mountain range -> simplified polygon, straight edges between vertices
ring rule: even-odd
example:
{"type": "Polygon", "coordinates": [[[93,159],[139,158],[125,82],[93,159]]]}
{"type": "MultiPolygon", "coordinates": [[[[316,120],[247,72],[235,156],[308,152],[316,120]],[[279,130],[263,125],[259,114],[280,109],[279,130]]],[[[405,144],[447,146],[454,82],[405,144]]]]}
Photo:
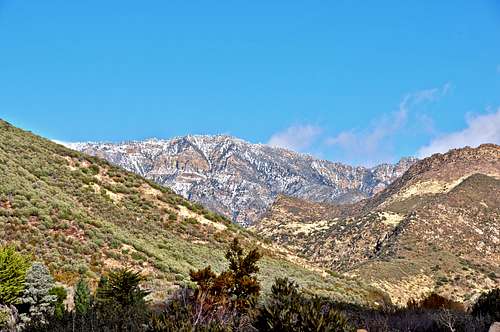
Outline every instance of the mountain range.
{"type": "Polygon", "coordinates": [[[484,290],[500,286],[500,145],[486,144],[476,148],[467,148],[452,150],[444,154],[437,154],[416,163],[384,190],[370,198],[353,204],[340,205],[310,202],[295,198],[280,196],[262,219],[252,227],[255,232],[291,250],[315,264],[348,274],[387,292],[395,303],[406,304],[410,296],[423,296],[433,291],[464,303],[476,297],[484,290]]]}
{"type": "Polygon", "coordinates": [[[79,151],[105,159],[114,164],[166,186],[188,199],[198,202],[240,224],[248,226],[259,220],[279,195],[285,195],[315,202],[350,203],[370,197],[379,192],[404,173],[417,159],[406,157],[394,165],[384,164],[371,168],[351,166],[315,158],[309,155],[297,153],[284,149],[261,144],[252,144],[236,138],[222,135],[212,136],[198,136],[180,137],[169,140],[154,139],[119,143],[73,143],[68,146],[79,151]]]}
{"type": "Polygon", "coordinates": [[[268,291],[276,276],[290,276],[308,291],[333,297],[343,301],[373,305],[384,300],[385,295],[373,287],[365,285],[346,277],[332,276],[323,269],[313,265],[278,245],[266,243],[258,236],[200,205],[175,194],[172,190],[113,165],[104,160],[81,153],[15,127],[0,119],[0,246],[10,245],[18,251],[46,264],[56,281],[69,287],[77,282],[82,276],[92,281],[94,288],[101,275],[114,269],[126,267],[140,272],[147,280],[145,286],[152,291],[151,299],[161,301],[178,286],[191,283],[188,272],[209,266],[217,273],[226,268],[225,250],[236,236],[246,249],[257,248],[264,255],[259,264],[259,278],[264,290],[268,291]]]}
{"type": "Polygon", "coordinates": [[[45,262],[58,281],[70,286],[83,274],[95,282],[103,272],[125,266],[141,271],[147,278],[154,299],[162,299],[172,288],[189,283],[189,271],[210,265],[217,271],[224,269],[224,250],[234,237],[239,237],[246,248],[258,247],[264,254],[258,275],[267,292],[274,277],[286,275],[311,292],[348,302],[373,306],[390,302],[403,305],[412,297],[422,298],[433,292],[461,302],[472,303],[481,292],[500,286],[500,146],[492,144],[452,150],[420,160],[405,159],[396,165],[383,165],[370,169],[342,165],[263,145],[254,145],[226,136],[189,136],[168,141],[153,140],[119,144],[85,143],[72,146],[86,153],[73,150],[0,121],[0,245],[8,244],[45,262]],[[248,228],[241,227],[226,217],[213,211],[219,209],[248,228]],[[205,206],[177,194],[174,189],[190,198],[210,202],[205,206]],[[243,209],[242,213],[230,214],[238,205],[243,209]],[[173,184],[173,189],[160,185],[169,181],[173,184]],[[117,166],[125,164],[133,173],[117,166]]]}

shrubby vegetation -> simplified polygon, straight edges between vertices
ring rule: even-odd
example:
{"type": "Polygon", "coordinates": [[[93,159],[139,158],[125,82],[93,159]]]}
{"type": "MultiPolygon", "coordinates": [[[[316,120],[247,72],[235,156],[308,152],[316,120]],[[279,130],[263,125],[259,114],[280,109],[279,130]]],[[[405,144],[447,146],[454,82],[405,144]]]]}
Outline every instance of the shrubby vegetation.
{"type": "Polygon", "coordinates": [[[180,197],[168,189],[117,168],[102,160],[84,155],[20,130],[0,120],[0,245],[10,244],[14,247],[0,247],[0,331],[178,331],[306,331],[315,330],[348,331],[354,328],[365,328],[371,331],[477,331],[483,331],[498,315],[498,289],[481,297],[470,312],[448,301],[432,297],[425,302],[413,301],[406,308],[396,308],[388,304],[377,310],[349,304],[365,300],[369,303],[384,302],[384,295],[364,285],[345,280],[334,274],[327,278],[282,258],[274,251],[242,250],[256,241],[255,236],[226,219],[180,197]],[[148,300],[146,287],[153,285],[161,290],[176,284],[177,290],[160,304],[148,300]],[[201,224],[196,219],[202,217],[221,224],[225,229],[217,229],[209,223],[201,224]],[[337,300],[312,295],[310,291],[334,296],[337,300]],[[142,278],[141,268],[151,271],[147,281],[142,278]],[[112,265],[127,266],[131,269],[107,270],[112,265]],[[271,275],[291,277],[276,279],[272,288],[271,275]],[[45,262],[46,266],[32,261],[34,252],[37,260],[45,262]],[[232,241],[236,233],[241,241],[232,241]]]}
{"type": "Polygon", "coordinates": [[[140,273],[126,268],[116,269],[102,276],[94,292],[83,276],[75,283],[71,307],[64,305],[68,293],[64,287],[55,285],[47,267],[40,263],[33,263],[10,247],[0,249],[0,257],[9,274],[3,273],[0,285],[0,331],[212,331],[287,331],[294,332],[317,331],[332,331],[345,332],[363,328],[371,332],[402,331],[428,332],[435,331],[487,331],[492,322],[500,318],[500,290],[496,289],[482,295],[468,312],[461,304],[433,294],[420,301],[409,301],[407,307],[401,308],[390,305],[376,309],[338,302],[328,298],[310,294],[289,278],[276,278],[270,294],[262,294],[258,278],[260,253],[254,249],[245,253],[238,240],[234,239],[226,253],[228,269],[217,274],[209,267],[190,272],[192,286],[180,287],[162,303],[152,303],[147,300],[149,292],[142,287],[144,280],[140,273]],[[10,259],[4,258],[7,251],[10,259]]]}
{"type": "MultiPolygon", "coordinates": [[[[180,286],[191,282],[189,272],[211,264],[213,271],[221,272],[224,268],[225,260],[224,256],[225,250],[236,234],[240,237],[242,245],[247,248],[258,240],[251,232],[231,223],[228,219],[208,210],[201,205],[189,201],[167,188],[116,167],[103,160],[74,151],[12,126],[0,119],[0,245],[10,244],[15,245],[18,252],[28,256],[36,252],[36,259],[45,262],[56,282],[74,286],[83,274],[93,282],[108,271],[110,267],[119,263],[138,271],[145,268],[149,274],[146,283],[156,299],[164,295],[164,289],[175,284],[180,286]],[[218,224],[199,222],[208,220],[218,224]]],[[[369,287],[358,287],[356,292],[350,291],[350,280],[323,277],[318,273],[290,261],[283,254],[271,249],[263,249],[259,276],[262,289],[269,290],[275,275],[293,275],[294,279],[315,291],[329,293],[356,300],[366,299],[374,290],[369,287]]]]}

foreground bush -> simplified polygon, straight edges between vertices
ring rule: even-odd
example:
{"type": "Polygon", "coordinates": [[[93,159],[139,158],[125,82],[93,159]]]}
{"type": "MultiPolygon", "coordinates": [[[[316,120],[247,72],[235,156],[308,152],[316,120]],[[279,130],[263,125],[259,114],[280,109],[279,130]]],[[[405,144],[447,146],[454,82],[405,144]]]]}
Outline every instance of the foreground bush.
{"type": "Polygon", "coordinates": [[[345,332],[355,330],[348,323],[344,316],[330,306],[323,300],[317,297],[309,297],[299,292],[299,286],[286,278],[277,278],[272,288],[271,296],[261,310],[257,325],[260,331],[289,331],[293,332],[312,331],[332,331],[345,332]]]}
{"type": "Polygon", "coordinates": [[[413,309],[447,309],[455,311],[465,311],[465,307],[461,303],[453,301],[435,293],[431,293],[430,295],[419,301],[412,300],[408,301],[407,307],[413,309]]]}
{"type": "Polygon", "coordinates": [[[496,288],[486,293],[484,293],[478,298],[471,311],[474,316],[489,316],[494,321],[500,322],[500,289],[496,288]]]}
{"type": "Polygon", "coordinates": [[[98,332],[146,331],[148,312],[143,312],[144,308],[139,309],[134,307],[124,308],[118,308],[114,306],[104,307],[91,306],[85,314],[78,314],[75,312],[65,312],[61,318],[51,320],[45,324],[34,323],[27,326],[23,331],[28,332],[65,332],[69,331],[80,332],[98,332]]]}
{"type": "Polygon", "coordinates": [[[139,272],[135,272],[126,268],[122,268],[111,272],[107,275],[106,281],[102,283],[97,291],[99,295],[99,300],[104,305],[108,304],[112,302],[122,307],[127,307],[137,305],[145,305],[145,297],[150,293],[139,286],[143,279],[139,272]]]}
{"type": "Polygon", "coordinates": [[[494,290],[480,296],[470,312],[465,311],[461,304],[434,294],[420,301],[410,301],[405,308],[387,306],[380,309],[367,308],[352,304],[340,303],[306,293],[293,281],[286,278],[277,278],[269,295],[264,298],[260,297],[260,285],[256,276],[260,254],[255,250],[251,250],[246,254],[236,239],[227,250],[228,270],[217,274],[208,267],[191,273],[192,280],[197,286],[193,288],[179,288],[160,305],[150,306],[146,300],[147,292],[142,287],[143,279],[139,273],[126,269],[118,269],[102,277],[95,292],[91,292],[86,281],[81,278],[75,286],[74,310],[67,311],[63,303],[67,293],[63,287],[55,287],[51,276],[44,264],[36,263],[26,272],[22,293],[13,299],[17,306],[0,304],[0,331],[74,332],[169,331],[237,331],[241,332],[272,331],[294,332],[317,331],[345,332],[363,328],[371,332],[450,332],[486,332],[494,319],[498,318],[499,290],[494,290]],[[23,319],[20,325],[18,312],[23,319]]]}
{"type": "MultiPolygon", "coordinates": [[[[139,273],[126,269],[118,269],[103,277],[94,295],[92,295],[86,282],[81,278],[75,287],[74,301],[75,309],[71,312],[63,310],[48,321],[32,321],[26,326],[25,331],[111,331],[145,331],[148,322],[149,312],[145,298],[149,293],[141,288],[140,284],[143,280],[139,273]]],[[[61,291],[56,288],[52,288],[54,293],[61,295],[61,291]]],[[[54,306],[57,310],[57,299],[54,306]]]]}
{"type": "Polygon", "coordinates": [[[46,324],[49,318],[53,315],[57,299],[57,295],[51,295],[50,292],[54,287],[54,281],[47,268],[47,267],[40,263],[34,263],[26,273],[25,288],[21,299],[20,300],[23,305],[27,307],[27,312],[23,312],[20,316],[23,325],[33,323],[46,324]]]}
{"type": "Polygon", "coordinates": [[[24,288],[26,273],[30,266],[30,263],[28,258],[16,252],[13,247],[0,247],[0,304],[9,305],[18,303],[24,288]]]}
{"type": "Polygon", "coordinates": [[[11,331],[16,331],[17,315],[17,310],[15,307],[11,306],[4,305],[0,305],[0,331],[4,332],[11,331]]]}
{"type": "Polygon", "coordinates": [[[218,274],[212,271],[210,266],[190,273],[191,280],[197,284],[196,290],[192,290],[184,288],[174,294],[171,298],[166,301],[166,307],[163,311],[152,316],[150,327],[153,331],[215,331],[236,330],[240,331],[253,330],[252,324],[255,314],[257,302],[260,292],[260,285],[255,274],[260,270],[257,264],[262,255],[255,249],[251,250],[245,255],[244,250],[236,237],[229,247],[225,256],[229,264],[229,269],[218,274]]]}
{"type": "Polygon", "coordinates": [[[467,312],[462,304],[448,299],[436,294],[431,294],[420,301],[410,300],[405,308],[387,308],[380,310],[375,310],[349,305],[345,307],[341,304],[339,306],[343,307],[343,311],[355,323],[358,328],[364,328],[371,332],[402,331],[427,332],[486,332],[493,321],[488,315],[479,315],[475,316],[467,312]]]}

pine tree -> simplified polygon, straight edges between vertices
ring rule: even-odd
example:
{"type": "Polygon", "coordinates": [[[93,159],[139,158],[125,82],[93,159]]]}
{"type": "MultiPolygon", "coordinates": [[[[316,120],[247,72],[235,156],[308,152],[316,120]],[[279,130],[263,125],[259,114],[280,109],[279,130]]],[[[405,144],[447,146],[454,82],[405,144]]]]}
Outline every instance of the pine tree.
{"type": "Polygon", "coordinates": [[[143,280],[143,277],[138,273],[125,268],[124,268],[113,271],[108,274],[107,281],[98,291],[102,299],[107,300],[111,300],[123,306],[128,306],[145,303],[145,297],[150,293],[140,288],[140,284],[143,280]]]}
{"type": "Polygon", "coordinates": [[[228,304],[235,309],[242,309],[247,308],[254,304],[260,292],[260,285],[255,274],[260,270],[256,263],[262,256],[257,249],[253,249],[246,255],[237,238],[235,238],[226,252],[226,257],[229,262],[229,269],[217,275],[212,271],[210,266],[196,271],[191,271],[190,276],[192,281],[198,283],[197,296],[209,296],[208,301],[217,304],[228,304]]]}
{"type": "Polygon", "coordinates": [[[353,327],[349,324],[344,316],[329,306],[325,300],[315,296],[311,297],[307,296],[299,291],[299,286],[294,282],[286,278],[276,278],[274,285],[272,286],[271,293],[265,304],[261,309],[257,323],[259,330],[272,332],[277,331],[288,331],[292,332],[315,331],[348,332],[354,331],[353,327]]]}
{"type": "Polygon", "coordinates": [[[46,324],[49,317],[53,315],[55,304],[57,301],[57,296],[53,295],[50,295],[50,291],[54,286],[54,281],[46,266],[41,263],[34,263],[26,273],[25,288],[21,299],[21,303],[28,305],[29,309],[28,313],[21,314],[21,319],[24,324],[31,322],[39,324],[46,324]]]}
{"type": "Polygon", "coordinates": [[[225,255],[229,262],[229,270],[234,283],[228,293],[236,298],[236,307],[246,307],[252,303],[258,296],[260,291],[260,285],[255,274],[259,272],[259,269],[257,262],[262,256],[257,249],[253,249],[246,255],[244,255],[244,251],[237,238],[234,239],[225,255]]]}
{"type": "Polygon", "coordinates": [[[89,287],[87,282],[82,278],[78,282],[75,287],[74,300],[75,312],[80,315],[85,315],[87,312],[91,304],[91,295],[89,287]]]}
{"type": "Polygon", "coordinates": [[[28,258],[16,252],[13,247],[0,248],[0,304],[4,304],[8,305],[13,304],[17,304],[22,293],[23,292],[26,273],[30,265],[28,258]]]}

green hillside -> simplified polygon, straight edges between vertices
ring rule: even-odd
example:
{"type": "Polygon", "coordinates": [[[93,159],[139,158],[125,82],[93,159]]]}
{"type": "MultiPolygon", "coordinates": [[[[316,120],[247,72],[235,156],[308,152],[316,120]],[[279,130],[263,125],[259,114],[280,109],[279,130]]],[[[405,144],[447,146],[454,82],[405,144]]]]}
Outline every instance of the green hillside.
{"type": "Polygon", "coordinates": [[[0,245],[14,244],[17,249],[45,262],[59,282],[72,286],[82,273],[96,281],[101,273],[114,268],[126,266],[140,271],[146,276],[154,298],[161,299],[177,285],[189,282],[188,271],[210,265],[217,271],[225,267],[224,251],[231,240],[237,235],[247,248],[259,246],[264,254],[259,277],[267,290],[275,276],[288,276],[311,291],[326,294],[341,300],[370,303],[382,299],[379,292],[356,281],[339,277],[309,266],[305,261],[271,245],[262,244],[252,233],[233,224],[228,220],[182,198],[168,189],[111,165],[105,161],[79,153],[48,140],[16,128],[4,121],[0,121],[0,245]]]}

